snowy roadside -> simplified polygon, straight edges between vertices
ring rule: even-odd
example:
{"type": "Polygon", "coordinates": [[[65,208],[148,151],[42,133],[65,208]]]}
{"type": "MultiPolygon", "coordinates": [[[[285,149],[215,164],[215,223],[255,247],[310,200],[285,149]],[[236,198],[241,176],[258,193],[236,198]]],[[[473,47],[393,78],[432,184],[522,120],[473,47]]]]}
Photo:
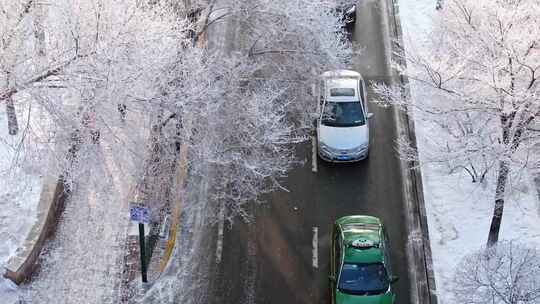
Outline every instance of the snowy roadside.
{"type": "Polygon", "coordinates": [[[136,299],[135,303],[203,303],[207,302],[210,278],[208,276],[212,273],[211,268],[216,266],[214,256],[207,253],[215,250],[214,238],[210,237],[215,230],[211,220],[208,215],[210,207],[208,203],[208,189],[206,180],[210,176],[205,176],[200,180],[194,179],[185,186],[198,191],[184,191],[183,210],[177,235],[177,241],[172,255],[167,266],[159,277],[142,297],[136,299]]]}
{"type": "MultiPolygon", "coordinates": [[[[14,255],[17,249],[26,238],[37,218],[36,214],[42,187],[43,177],[47,169],[46,165],[48,156],[47,149],[53,146],[47,141],[43,135],[47,131],[40,128],[48,124],[42,122],[46,119],[35,104],[31,111],[31,115],[28,115],[29,108],[16,107],[19,129],[18,135],[8,135],[8,120],[5,107],[0,107],[0,185],[0,238],[0,263],[2,276],[0,276],[0,297],[3,303],[12,303],[16,301],[18,292],[17,286],[9,280],[3,277],[8,260],[14,255]],[[32,122],[28,124],[27,118],[32,116],[32,122]]],[[[19,104],[28,105],[23,102],[19,104]]]]}
{"type": "MultiPolygon", "coordinates": [[[[207,300],[210,281],[208,275],[213,272],[210,270],[218,264],[214,262],[213,256],[206,253],[214,251],[215,241],[211,236],[215,229],[210,216],[211,212],[211,207],[209,203],[209,190],[208,183],[213,177],[208,165],[204,165],[198,169],[202,171],[201,177],[192,176],[187,178],[187,182],[183,189],[177,194],[182,201],[181,217],[176,234],[176,242],[171,256],[167,265],[156,281],[142,297],[138,298],[136,303],[203,303],[207,300]]],[[[226,48],[227,42],[232,43],[232,39],[227,39],[230,27],[229,21],[221,21],[208,28],[206,35],[199,43],[206,44],[209,49],[217,49],[222,50],[226,48]]],[[[225,6],[228,0],[217,0],[216,6],[225,6]]],[[[209,17],[214,18],[218,16],[215,12],[209,17]]]]}
{"type": "MultiPolygon", "coordinates": [[[[444,304],[457,303],[450,291],[453,282],[454,268],[466,254],[477,250],[486,244],[493,207],[493,198],[495,178],[493,172],[484,184],[472,183],[469,177],[462,172],[449,173],[442,168],[430,164],[422,166],[425,201],[439,303],[444,304]]],[[[507,240],[519,239],[533,247],[540,248],[540,204],[532,177],[522,176],[519,184],[510,185],[502,223],[500,239],[507,240]]],[[[432,26],[431,16],[436,16],[435,0],[401,0],[399,4],[405,44],[407,51],[422,52],[425,48],[425,40],[432,26]]],[[[434,131],[427,124],[420,120],[415,121],[420,159],[422,160],[422,153],[434,131]]],[[[411,82],[411,95],[413,99],[427,97],[415,85],[411,82]]]]}

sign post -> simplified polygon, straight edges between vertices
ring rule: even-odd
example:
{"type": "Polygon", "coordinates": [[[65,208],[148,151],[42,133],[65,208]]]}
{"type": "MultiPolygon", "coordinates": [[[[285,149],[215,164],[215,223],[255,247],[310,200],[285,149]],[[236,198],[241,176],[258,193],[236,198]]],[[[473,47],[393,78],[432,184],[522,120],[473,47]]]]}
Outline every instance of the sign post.
{"type": "Polygon", "coordinates": [[[142,282],[145,283],[147,282],[147,272],[145,260],[145,252],[144,231],[144,225],[143,223],[139,223],[139,232],[140,252],[141,266],[142,282]]]}
{"type": "Polygon", "coordinates": [[[148,224],[150,221],[150,213],[148,208],[136,204],[132,204],[130,211],[130,217],[131,221],[138,222],[139,226],[139,234],[140,252],[141,266],[142,282],[147,284],[147,266],[145,262],[145,247],[144,224],[148,224]]]}

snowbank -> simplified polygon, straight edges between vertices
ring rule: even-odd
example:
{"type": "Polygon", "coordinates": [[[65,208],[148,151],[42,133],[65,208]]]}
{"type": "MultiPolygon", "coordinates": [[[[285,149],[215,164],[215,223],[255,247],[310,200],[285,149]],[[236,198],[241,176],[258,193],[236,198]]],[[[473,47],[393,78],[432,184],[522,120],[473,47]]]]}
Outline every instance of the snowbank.
{"type": "MultiPolygon", "coordinates": [[[[29,116],[36,122],[41,121],[42,115],[35,106],[32,110],[32,115],[28,115],[29,108],[27,102],[16,103],[19,131],[17,135],[8,135],[8,120],[5,107],[0,107],[0,235],[0,259],[1,273],[4,274],[6,264],[26,238],[37,219],[36,213],[42,189],[43,172],[46,169],[39,160],[44,160],[48,158],[45,147],[50,143],[34,141],[43,130],[32,123],[27,122],[29,116]]],[[[3,303],[8,303],[17,297],[17,287],[4,277],[0,275],[0,297],[3,303]]]]}

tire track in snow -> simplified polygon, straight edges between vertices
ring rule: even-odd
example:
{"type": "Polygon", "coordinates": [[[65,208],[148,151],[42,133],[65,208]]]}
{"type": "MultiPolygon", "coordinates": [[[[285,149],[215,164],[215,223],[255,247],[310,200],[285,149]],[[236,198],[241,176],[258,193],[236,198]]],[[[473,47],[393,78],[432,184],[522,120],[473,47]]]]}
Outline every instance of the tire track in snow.
{"type": "Polygon", "coordinates": [[[245,292],[242,297],[241,303],[248,304],[252,304],[256,303],[256,287],[258,267],[257,262],[257,241],[256,228],[255,223],[247,223],[246,226],[248,230],[247,237],[247,258],[245,268],[244,266],[245,272],[243,276],[245,282],[244,284],[245,288],[243,289],[245,292]]]}

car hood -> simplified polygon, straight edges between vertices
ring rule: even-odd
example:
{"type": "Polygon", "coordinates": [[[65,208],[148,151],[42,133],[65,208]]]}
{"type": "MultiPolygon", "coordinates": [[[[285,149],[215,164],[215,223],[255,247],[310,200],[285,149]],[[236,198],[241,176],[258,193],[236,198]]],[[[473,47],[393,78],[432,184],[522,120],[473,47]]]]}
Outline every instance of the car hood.
{"type": "Polygon", "coordinates": [[[321,124],[319,128],[318,137],[318,141],[323,143],[334,149],[350,149],[355,148],[362,145],[367,145],[369,142],[369,130],[367,124],[362,126],[354,127],[337,127],[325,126],[321,124]]]}
{"type": "Polygon", "coordinates": [[[346,294],[336,291],[336,304],[393,304],[393,297],[392,293],[387,293],[379,295],[365,296],[352,295],[346,294]]]}

